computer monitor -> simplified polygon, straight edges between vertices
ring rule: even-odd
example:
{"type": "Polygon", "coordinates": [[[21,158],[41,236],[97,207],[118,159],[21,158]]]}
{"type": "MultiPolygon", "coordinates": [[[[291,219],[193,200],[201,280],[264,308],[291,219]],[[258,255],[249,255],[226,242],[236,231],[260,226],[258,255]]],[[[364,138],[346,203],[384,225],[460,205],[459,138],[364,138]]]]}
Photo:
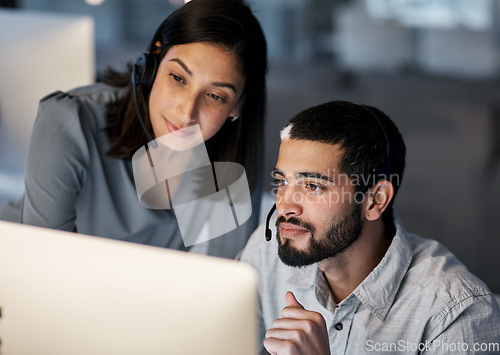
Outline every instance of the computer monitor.
{"type": "Polygon", "coordinates": [[[88,15],[75,15],[20,9],[9,9],[0,7],[0,76],[1,80],[0,91],[0,201],[18,198],[24,191],[24,165],[30,136],[37,112],[39,100],[58,89],[64,91],[79,86],[87,85],[95,81],[95,46],[94,20],[88,15]]]}
{"type": "Polygon", "coordinates": [[[18,153],[19,159],[23,160],[37,111],[39,100],[55,90],[68,90],[78,86],[87,85],[95,81],[95,59],[94,20],[88,15],[76,15],[19,9],[0,9],[0,47],[2,51],[0,58],[0,75],[2,82],[0,86],[0,127],[3,133],[2,138],[10,144],[0,144],[1,147],[11,148],[13,154],[18,153]]]}
{"type": "Polygon", "coordinates": [[[257,352],[256,335],[257,275],[251,267],[236,261],[66,232],[0,221],[0,355],[27,354],[114,354],[253,354],[257,352]]]}

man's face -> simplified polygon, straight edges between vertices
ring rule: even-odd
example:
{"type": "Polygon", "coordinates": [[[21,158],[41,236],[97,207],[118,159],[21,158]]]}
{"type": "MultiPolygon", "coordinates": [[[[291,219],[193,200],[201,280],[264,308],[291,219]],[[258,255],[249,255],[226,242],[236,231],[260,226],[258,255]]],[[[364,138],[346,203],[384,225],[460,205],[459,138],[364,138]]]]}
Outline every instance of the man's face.
{"type": "Polygon", "coordinates": [[[339,146],[305,140],[284,139],[281,145],[275,175],[278,184],[276,205],[278,213],[277,225],[278,252],[281,260],[286,264],[292,266],[302,266],[309,265],[334,256],[349,247],[359,236],[362,230],[361,209],[361,204],[356,202],[356,196],[354,187],[349,179],[338,171],[339,164],[342,152],[339,146]]]}

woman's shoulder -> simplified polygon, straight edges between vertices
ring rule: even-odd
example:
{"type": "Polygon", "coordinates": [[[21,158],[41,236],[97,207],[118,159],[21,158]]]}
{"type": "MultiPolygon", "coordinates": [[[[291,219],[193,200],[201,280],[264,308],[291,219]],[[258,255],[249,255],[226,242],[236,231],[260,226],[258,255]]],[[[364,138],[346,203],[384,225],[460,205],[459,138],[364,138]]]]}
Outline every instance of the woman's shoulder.
{"type": "Polygon", "coordinates": [[[115,87],[102,83],[95,83],[88,85],[79,87],[66,91],[55,91],[47,95],[40,100],[40,104],[60,104],[69,101],[68,103],[78,104],[82,104],[107,105],[117,101],[123,94],[124,88],[115,87]]]}
{"type": "Polygon", "coordinates": [[[101,82],[96,83],[84,86],[78,87],[68,91],[67,94],[74,98],[83,102],[93,102],[99,104],[108,104],[117,101],[123,94],[124,89],[121,87],[117,87],[111,86],[101,82]]]}
{"type": "Polygon", "coordinates": [[[96,125],[100,128],[106,125],[106,113],[107,107],[118,101],[123,93],[123,88],[114,87],[101,83],[97,83],[79,87],[68,91],[56,91],[47,95],[40,100],[37,120],[49,119],[53,123],[64,125],[72,124],[74,119],[82,122],[80,123],[96,125]],[[82,120],[83,116],[86,119],[82,120]]]}

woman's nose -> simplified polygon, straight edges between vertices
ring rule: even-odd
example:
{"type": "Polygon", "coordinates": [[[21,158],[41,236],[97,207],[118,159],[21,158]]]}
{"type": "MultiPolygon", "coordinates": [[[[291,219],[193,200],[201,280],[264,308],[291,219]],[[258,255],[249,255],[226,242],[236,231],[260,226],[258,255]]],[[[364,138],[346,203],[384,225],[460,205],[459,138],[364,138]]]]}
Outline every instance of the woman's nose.
{"type": "Polygon", "coordinates": [[[181,103],[179,103],[179,107],[180,119],[182,126],[185,127],[193,125],[198,122],[199,114],[199,99],[196,95],[192,94],[186,94],[183,99],[181,103]]]}

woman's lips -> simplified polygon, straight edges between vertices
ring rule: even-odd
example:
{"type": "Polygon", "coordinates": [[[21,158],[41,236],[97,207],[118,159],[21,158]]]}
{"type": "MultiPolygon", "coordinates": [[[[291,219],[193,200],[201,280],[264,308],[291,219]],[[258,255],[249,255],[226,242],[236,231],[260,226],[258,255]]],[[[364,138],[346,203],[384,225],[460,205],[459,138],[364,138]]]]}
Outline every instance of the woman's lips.
{"type": "Polygon", "coordinates": [[[185,128],[184,129],[176,125],[170,121],[166,119],[165,119],[167,127],[169,131],[169,133],[173,134],[174,136],[181,137],[185,137],[193,133],[189,129],[185,128]]]}

